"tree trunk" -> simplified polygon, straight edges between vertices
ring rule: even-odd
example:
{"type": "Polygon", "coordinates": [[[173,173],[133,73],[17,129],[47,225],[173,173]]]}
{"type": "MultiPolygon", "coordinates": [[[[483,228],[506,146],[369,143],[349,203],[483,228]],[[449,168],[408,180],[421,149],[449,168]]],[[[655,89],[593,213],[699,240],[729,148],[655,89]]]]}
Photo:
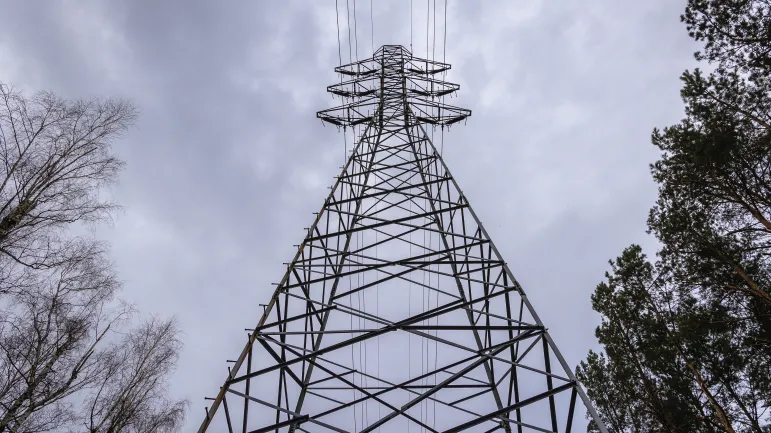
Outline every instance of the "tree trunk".
{"type": "Polygon", "coordinates": [[[724,410],[714,397],[714,396],[706,385],[701,375],[695,367],[690,362],[686,361],[686,367],[694,376],[700,388],[706,396],[716,413],[720,423],[727,433],[736,433],[729,420],[724,410]]]}

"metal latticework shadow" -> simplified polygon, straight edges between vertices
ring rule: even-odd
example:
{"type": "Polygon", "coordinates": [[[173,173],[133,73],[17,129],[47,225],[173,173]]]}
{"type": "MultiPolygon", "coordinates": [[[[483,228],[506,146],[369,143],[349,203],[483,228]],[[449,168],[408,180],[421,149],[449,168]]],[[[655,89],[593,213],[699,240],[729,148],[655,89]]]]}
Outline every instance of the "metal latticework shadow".
{"type": "Polygon", "coordinates": [[[359,131],[356,146],[269,302],[240,357],[235,362],[198,432],[455,432],[462,431],[485,432],[571,432],[579,398],[594,416],[591,404],[432,143],[424,125],[445,127],[468,118],[470,111],[439,102],[459,87],[438,78],[450,65],[417,58],[401,46],[383,46],[368,59],[335,69],[350,80],[329,87],[329,91],[350,101],[347,105],[318,112],[320,120],[359,131]]]}

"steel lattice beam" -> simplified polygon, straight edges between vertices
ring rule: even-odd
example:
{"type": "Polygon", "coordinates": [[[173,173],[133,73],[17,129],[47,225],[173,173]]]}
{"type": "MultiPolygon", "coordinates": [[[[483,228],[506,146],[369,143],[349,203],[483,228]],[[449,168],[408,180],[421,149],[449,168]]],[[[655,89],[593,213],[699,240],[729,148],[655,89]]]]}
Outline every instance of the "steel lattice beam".
{"type": "Polygon", "coordinates": [[[415,57],[401,46],[382,46],[371,58],[335,68],[345,79],[327,89],[348,102],[317,114],[326,123],[353,129],[358,136],[356,145],[271,298],[255,328],[249,331],[247,344],[231,369],[198,432],[366,432],[423,430],[434,432],[483,431],[570,431],[579,397],[603,432],[604,427],[546,329],[444,163],[424,125],[447,127],[470,117],[471,111],[443,103],[444,98],[460,88],[441,79],[451,65],[415,57]],[[244,408],[237,410],[232,405],[235,398],[244,408]]]}

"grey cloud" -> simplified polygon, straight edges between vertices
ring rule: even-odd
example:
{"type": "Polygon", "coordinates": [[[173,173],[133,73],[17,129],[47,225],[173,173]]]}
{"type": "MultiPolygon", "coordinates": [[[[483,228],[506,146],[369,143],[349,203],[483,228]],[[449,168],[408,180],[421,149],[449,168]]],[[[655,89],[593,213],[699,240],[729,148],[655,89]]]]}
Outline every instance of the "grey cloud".
{"type": "MultiPolygon", "coordinates": [[[[335,104],[323,90],[336,80],[332,68],[339,62],[333,1],[251,2],[60,2],[52,0],[43,7],[20,1],[6,4],[0,22],[0,51],[14,56],[0,63],[0,79],[30,90],[46,88],[71,97],[102,95],[131,97],[143,110],[139,125],[116,148],[129,164],[114,195],[128,210],[100,234],[111,242],[115,261],[125,282],[124,296],[148,312],[179,316],[187,344],[171,392],[191,399],[190,430],[200,422],[206,397],[215,394],[226,374],[225,359],[236,357],[246,337],[243,328],[253,326],[261,309],[295,248],[343,161],[342,138],[337,131],[316,121],[314,111],[335,104]]],[[[588,297],[606,269],[606,261],[631,242],[654,246],[644,232],[645,215],[656,194],[646,166],[657,156],[649,142],[650,128],[675,122],[681,114],[678,75],[690,65],[694,49],[678,19],[683,3],[664,0],[641,2],[604,0],[530,3],[530,10],[519,10],[518,2],[464,2],[449,0],[447,61],[454,65],[447,79],[462,84],[460,96],[450,102],[474,110],[471,119],[443,134],[445,160],[572,365],[576,365],[594,343],[593,330],[599,319],[591,311],[588,297]]],[[[409,44],[409,3],[395,0],[374,2],[375,42],[409,44]]],[[[360,58],[370,51],[369,2],[357,1],[360,58]]],[[[413,46],[418,55],[425,53],[425,3],[415,0],[413,46]]],[[[347,30],[342,29],[344,62],[347,58],[347,30]]]]}

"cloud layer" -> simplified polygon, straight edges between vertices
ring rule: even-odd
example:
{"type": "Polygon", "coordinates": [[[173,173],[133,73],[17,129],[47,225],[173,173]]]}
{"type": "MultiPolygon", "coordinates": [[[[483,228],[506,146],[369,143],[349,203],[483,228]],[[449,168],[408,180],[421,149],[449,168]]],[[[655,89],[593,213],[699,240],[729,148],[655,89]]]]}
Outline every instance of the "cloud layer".
{"type": "MultiPolygon", "coordinates": [[[[225,360],[238,355],[246,338],[243,329],[254,325],[284,266],[322,202],[344,156],[343,134],[316,121],[314,111],[336,104],[323,89],[337,79],[331,70],[339,61],[334,1],[227,2],[127,2],[51,0],[44,8],[26,1],[6,4],[0,22],[0,80],[29,91],[48,89],[69,97],[120,96],[133,100],[143,111],[138,126],[115,147],[128,164],[114,196],[127,210],[98,234],[112,243],[112,256],[125,283],[124,296],[149,314],[178,315],[187,343],[171,391],[192,400],[188,429],[196,428],[204,412],[204,396],[214,396],[226,374],[225,360]]],[[[570,363],[575,366],[595,344],[592,331],[600,319],[591,311],[589,296],[607,268],[606,262],[632,242],[655,246],[645,234],[645,218],[656,194],[647,167],[657,156],[648,139],[652,128],[676,122],[682,114],[678,75],[692,64],[693,46],[678,18],[684,4],[662,0],[644,2],[600,0],[558,2],[448,1],[445,53],[443,1],[437,2],[436,49],[430,22],[428,53],[453,64],[448,80],[460,83],[459,97],[448,102],[474,110],[469,122],[444,134],[444,155],[448,165],[570,363]]],[[[410,45],[419,56],[426,53],[426,4],[421,1],[376,1],[370,17],[370,1],[358,0],[350,51],[345,3],[339,6],[342,59],[362,57],[384,43],[410,45]]]]}

